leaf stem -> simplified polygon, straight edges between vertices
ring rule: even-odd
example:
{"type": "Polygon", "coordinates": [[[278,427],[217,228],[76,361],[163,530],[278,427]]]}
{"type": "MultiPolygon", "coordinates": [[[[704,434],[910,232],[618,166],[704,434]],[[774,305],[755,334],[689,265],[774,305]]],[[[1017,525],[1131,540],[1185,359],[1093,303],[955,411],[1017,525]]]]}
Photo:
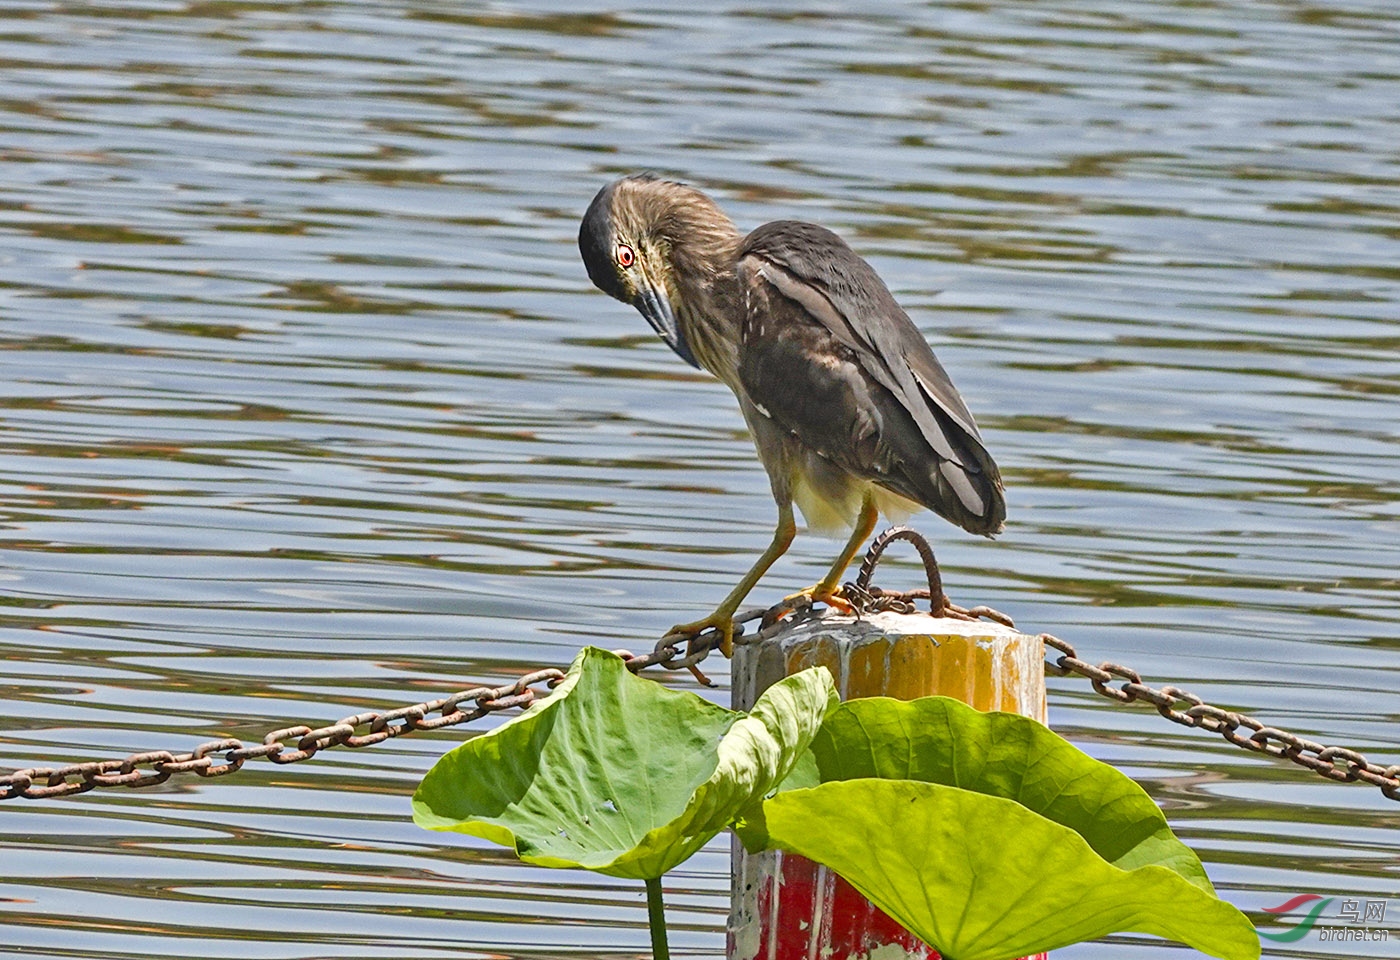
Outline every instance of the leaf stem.
{"type": "Polygon", "coordinates": [[[658,877],[645,880],[647,896],[649,921],[654,960],[669,960],[669,951],[666,932],[661,881],[658,877]]]}

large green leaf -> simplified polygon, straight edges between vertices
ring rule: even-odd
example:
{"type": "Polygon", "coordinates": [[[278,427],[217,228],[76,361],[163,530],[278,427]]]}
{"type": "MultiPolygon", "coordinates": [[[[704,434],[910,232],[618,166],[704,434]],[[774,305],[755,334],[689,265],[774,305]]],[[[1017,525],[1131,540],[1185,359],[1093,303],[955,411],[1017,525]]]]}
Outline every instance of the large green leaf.
{"type": "Polygon", "coordinates": [[[802,672],[769,688],[748,716],[719,707],[692,693],[671,690],[631,674],[617,655],[586,647],[552,696],[495,730],[463,744],[442,758],[422,781],[413,799],[414,820],[424,828],[467,833],[513,847],[522,860],[548,866],[582,867],[621,877],[654,880],[693,854],[743,810],[759,802],[789,772],[838,698],[830,674],[824,667],[802,672]]]}
{"type": "MultiPolygon", "coordinates": [[[[1197,856],[1174,836],[1158,806],[1138,784],[1111,766],[1092,758],[1035,720],[1009,713],[984,713],[944,696],[905,702],[888,698],[859,699],[842,704],[828,716],[812,746],[820,782],[866,778],[925,781],[1008,799],[1078,833],[1101,858],[1125,870],[1150,864],[1167,867],[1207,892],[1214,891],[1197,856]]],[[[813,786],[809,772],[801,783],[813,786]]]]}
{"type": "Polygon", "coordinates": [[[785,791],[765,802],[757,819],[769,846],[786,849],[827,865],[857,888],[862,894],[950,960],[1007,960],[1123,931],[1143,932],[1178,940],[1226,960],[1255,960],[1261,942],[1242,913],[1166,867],[1148,865],[1125,871],[1102,860],[1079,834],[1010,800],[924,781],[859,779],[785,791]],[[838,823],[840,831],[816,826],[838,823]]]}

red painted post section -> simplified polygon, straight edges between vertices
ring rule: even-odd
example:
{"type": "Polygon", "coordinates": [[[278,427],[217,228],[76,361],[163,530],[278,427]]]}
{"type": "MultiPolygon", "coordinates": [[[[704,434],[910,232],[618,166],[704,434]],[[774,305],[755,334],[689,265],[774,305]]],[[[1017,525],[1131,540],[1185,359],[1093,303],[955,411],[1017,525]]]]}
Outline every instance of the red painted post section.
{"type": "MultiPolygon", "coordinates": [[[[1040,642],[997,625],[896,614],[878,614],[856,623],[838,617],[806,622],[761,643],[737,648],[734,668],[733,701],[736,708],[747,709],[773,681],[819,663],[831,669],[843,698],[888,694],[905,699],[934,694],[953,696],[984,710],[997,709],[1045,719],[1043,656],[1040,642]]],[[[778,852],[750,855],[734,840],[734,880],[727,953],[729,960],[939,960],[938,952],[911,934],[829,869],[799,856],[778,852]]],[[[1026,960],[1047,960],[1047,953],[1026,960]]]]}
{"type": "MultiPolygon", "coordinates": [[[[830,870],[800,856],[780,853],[774,855],[776,871],[760,879],[756,898],[759,916],[755,953],[739,950],[735,935],[743,935],[732,927],[729,933],[728,957],[749,957],[753,960],[940,960],[940,955],[863,897],[855,888],[830,870]]],[[[1048,960],[1049,954],[1043,952],[1025,960],[1048,960]]]]}

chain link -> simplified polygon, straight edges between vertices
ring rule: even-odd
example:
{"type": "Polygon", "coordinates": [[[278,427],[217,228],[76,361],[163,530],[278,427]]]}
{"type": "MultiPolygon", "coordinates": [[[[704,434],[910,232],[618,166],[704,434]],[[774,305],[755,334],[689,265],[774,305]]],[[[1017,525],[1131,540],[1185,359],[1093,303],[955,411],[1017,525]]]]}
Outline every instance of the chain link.
{"type": "Polygon", "coordinates": [[[165,782],[175,773],[191,773],[207,778],[224,776],[240,770],[248,759],[265,758],[280,765],[302,761],[325,749],[340,746],[359,748],[415,731],[437,729],[478,719],[491,713],[530,705],[538,697],[533,687],[544,682],[555,686],[564,676],[563,671],[551,668],[534,671],[507,685],[495,688],[479,687],[383,713],[365,712],[317,729],[306,726],[288,727],[268,733],[259,744],[250,746],[235,737],[204,742],[185,755],[162,750],[135,754],[124,759],[88,762],[69,766],[29,768],[0,777],[0,800],[18,797],[45,799],[74,795],[100,787],[143,787],[165,782]]]}
{"type": "Polygon", "coordinates": [[[1307,768],[1330,780],[1341,782],[1361,781],[1378,787],[1387,799],[1400,801],[1400,765],[1384,767],[1370,761],[1357,751],[1341,747],[1329,747],[1262,723],[1250,716],[1211,705],[1198,696],[1175,686],[1154,688],[1144,683],[1139,672],[1115,663],[1105,661],[1096,666],[1078,658],[1074,646],[1047,633],[1039,636],[1048,651],[1059,651],[1061,655],[1045,664],[1046,673],[1056,676],[1076,675],[1090,680],[1093,689],[1102,696],[1123,704],[1145,701],[1153,705],[1162,716],[1176,723],[1218,734],[1231,743],[1247,750],[1290,761],[1307,768]],[[1124,682],[1115,687],[1109,685],[1120,680],[1124,682]]]}

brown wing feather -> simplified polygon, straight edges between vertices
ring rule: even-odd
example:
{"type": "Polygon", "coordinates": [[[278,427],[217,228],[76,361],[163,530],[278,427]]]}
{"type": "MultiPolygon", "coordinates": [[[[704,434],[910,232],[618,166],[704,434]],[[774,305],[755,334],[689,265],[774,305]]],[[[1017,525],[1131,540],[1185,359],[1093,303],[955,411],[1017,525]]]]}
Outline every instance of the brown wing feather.
{"type": "Polygon", "coordinates": [[[748,300],[739,378],[752,401],[804,444],[850,472],[919,502],[972,532],[990,534],[1000,531],[1006,513],[999,471],[982,444],[972,417],[930,348],[872,268],[833,233],[811,224],[782,220],[759,228],[747,237],[741,250],[740,275],[748,300]]]}

